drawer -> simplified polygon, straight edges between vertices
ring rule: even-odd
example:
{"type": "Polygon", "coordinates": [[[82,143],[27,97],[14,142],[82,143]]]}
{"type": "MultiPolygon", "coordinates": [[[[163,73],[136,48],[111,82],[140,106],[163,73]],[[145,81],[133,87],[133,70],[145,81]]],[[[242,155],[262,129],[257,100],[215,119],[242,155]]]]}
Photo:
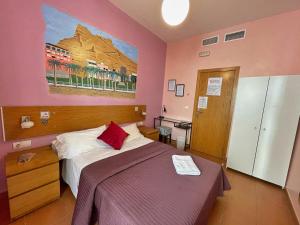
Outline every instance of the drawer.
{"type": "Polygon", "coordinates": [[[51,164],[47,166],[43,167],[23,173],[19,174],[15,176],[9,177],[7,179],[8,194],[9,198],[11,198],[44,185],[59,179],[59,165],[60,164],[56,163],[55,164],[51,164]]]}
{"type": "Polygon", "coordinates": [[[22,216],[32,211],[33,210],[45,205],[46,204],[59,198],[60,196],[60,184],[58,180],[54,182],[34,190],[18,196],[9,200],[10,210],[10,214],[12,219],[22,216]]]}
{"type": "Polygon", "coordinates": [[[159,133],[157,132],[150,134],[143,135],[146,137],[155,141],[158,141],[159,137],[159,133]]]}

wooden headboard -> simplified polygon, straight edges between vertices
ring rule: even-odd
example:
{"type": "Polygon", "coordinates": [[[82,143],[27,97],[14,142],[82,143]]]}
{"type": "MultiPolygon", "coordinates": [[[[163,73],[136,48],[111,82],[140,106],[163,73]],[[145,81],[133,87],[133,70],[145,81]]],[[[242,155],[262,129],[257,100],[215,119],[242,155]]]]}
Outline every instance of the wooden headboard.
{"type": "Polygon", "coordinates": [[[5,141],[15,140],[60,133],[92,128],[110,123],[111,120],[121,124],[124,123],[128,123],[137,122],[145,120],[145,116],[142,115],[142,112],[146,112],[146,105],[112,105],[110,106],[36,106],[14,107],[1,107],[2,114],[3,136],[5,141]],[[21,129],[21,116],[30,116],[31,121],[34,121],[34,127],[27,129],[21,129]],[[47,124],[42,124],[40,117],[41,112],[50,112],[50,117],[47,124]],[[134,111],[137,109],[138,107],[138,111],[134,111]]]}

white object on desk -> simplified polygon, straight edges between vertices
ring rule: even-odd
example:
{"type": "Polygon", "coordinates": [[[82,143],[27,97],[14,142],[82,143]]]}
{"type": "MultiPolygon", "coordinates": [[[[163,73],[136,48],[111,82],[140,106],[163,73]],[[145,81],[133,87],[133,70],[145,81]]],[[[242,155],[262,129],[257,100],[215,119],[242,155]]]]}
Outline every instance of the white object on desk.
{"type": "Polygon", "coordinates": [[[185,155],[172,155],[172,160],[177,174],[182,175],[193,175],[198,176],[202,173],[200,171],[194,162],[191,156],[185,155]]]}

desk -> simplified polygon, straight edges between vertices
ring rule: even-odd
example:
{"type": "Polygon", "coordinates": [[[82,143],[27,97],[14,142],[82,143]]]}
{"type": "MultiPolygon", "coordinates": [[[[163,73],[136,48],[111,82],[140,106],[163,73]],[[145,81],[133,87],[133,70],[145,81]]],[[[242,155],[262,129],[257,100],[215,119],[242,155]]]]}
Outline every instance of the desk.
{"type": "Polygon", "coordinates": [[[154,120],[154,128],[156,128],[156,124],[158,120],[159,122],[159,126],[161,126],[162,121],[173,123],[174,127],[185,130],[185,143],[185,147],[190,147],[191,140],[192,126],[192,122],[179,120],[171,118],[163,117],[155,117],[154,120]],[[188,145],[187,143],[186,145],[187,141],[188,132],[190,129],[190,141],[188,145]]]}

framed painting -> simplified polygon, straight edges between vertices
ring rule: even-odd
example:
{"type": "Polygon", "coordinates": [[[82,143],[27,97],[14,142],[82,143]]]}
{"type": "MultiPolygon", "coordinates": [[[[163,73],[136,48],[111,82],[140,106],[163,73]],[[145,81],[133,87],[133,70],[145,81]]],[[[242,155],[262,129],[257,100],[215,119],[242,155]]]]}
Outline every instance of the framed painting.
{"type": "Polygon", "coordinates": [[[175,96],[179,97],[183,97],[184,96],[184,92],[185,86],[184,84],[178,84],[177,83],[176,88],[175,96]]]}
{"type": "Polygon", "coordinates": [[[171,79],[169,80],[168,81],[168,91],[175,91],[176,89],[176,80],[175,79],[171,79]]]}
{"type": "Polygon", "coordinates": [[[118,39],[107,33],[76,18],[47,5],[43,5],[43,13],[46,25],[44,50],[45,54],[45,78],[48,84],[50,93],[82,95],[98,96],[123,97],[134,98],[136,93],[138,52],[137,48],[125,42],[118,39]]]}

